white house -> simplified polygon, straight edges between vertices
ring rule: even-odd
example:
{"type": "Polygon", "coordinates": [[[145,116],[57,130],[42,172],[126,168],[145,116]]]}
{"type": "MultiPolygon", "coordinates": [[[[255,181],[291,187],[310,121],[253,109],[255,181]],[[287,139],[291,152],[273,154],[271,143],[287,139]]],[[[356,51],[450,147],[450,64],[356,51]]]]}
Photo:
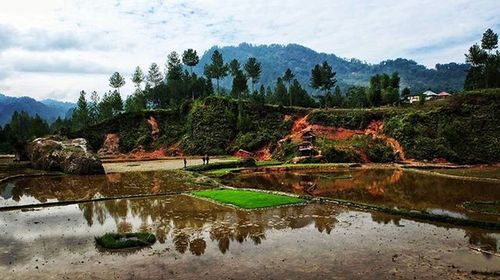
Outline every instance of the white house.
{"type": "MultiPolygon", "coordinates": [[[[425,96],[425,100],[427,101],[438,97],[438,94],[429,90],[421,94],[425,96]]],[[[413,95],[409,97],[409,103],[411,103],[418,102],[420,98],[420,95],[413,95]]]]}

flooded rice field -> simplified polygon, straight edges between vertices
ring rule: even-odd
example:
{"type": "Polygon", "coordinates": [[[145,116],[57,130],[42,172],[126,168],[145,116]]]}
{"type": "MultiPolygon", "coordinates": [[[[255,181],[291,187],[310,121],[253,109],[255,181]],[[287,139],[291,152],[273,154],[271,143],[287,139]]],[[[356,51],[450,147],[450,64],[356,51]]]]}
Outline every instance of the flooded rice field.
{"type": "Polygon", "coordinates": [[[113,173],[105,175],[75,176],[53,176],[26,178],[7,182],[0,185],[0,207],[9,206],[18,206],[49,203],[53,202],[76,201],[82,201],[103,198],[116,198],[143,195],[155,195],[168,194],[201,189],[202,187],[196,183],[196,179],[187,173],[171,170],[169,171],[137,172],[123,173],[113,173]]]}
{"type": "Polygon", "coordinates": [[[3,279],[142,279],[146,278],[165,279],[192,279],[201,277],[205,279],[252,278],[296,279],[313,278],[361,278],[368,279],[393,277],[412,278],[417,275],[421,278],[440,278],[473,277],[472,271],[490,272],[500,270],[500,262],[496,256],[481,254],[470,247],[498,252],[500,234],[481,230],[453,228],[415,222],[383,214],[351,211],[328,204],[312,204],[248,212],[218,205],[184,195],[174,195],[160,198],[113,200],[44,208],[28,211],[17,210],[0,213],[0,272],[3,279]],[[132,251],[105,251],[96,247],[93,237],[108,232],[126,232],[147,231],[157,234],[158,242],[150,248],[132,251]]]}
{"type": "MultiPolygon", "coordinates": [[[[328,203],[312,202],[307,204],[249,211],[235,209],[179,193],[208,187],[197,177],[178,171],[161,172],[124,173],[95,176],[76,176],[42,177],[16,180],[0,186],[0,206],[41,204],[53,201],[76,201],[107,197],[115,199],[46,207],[28,207],[16,210],[0,211],[0,279],[287,279],[384,279],[391,278],[414,279],[482,279],[500,274],[500,232],[469,227],[458,227],[442,224],[419,222],[377,212],[356,211],[328,203]],[[106,250],[95,245],[94,237],[110,232],[139,232],[155,233],[158,241],[150,247],[128,250],[106,250]],[[159,194],[152,197],[128,198],[124,196],[159,194]]],[[[438,210],[456,215],[469,215],[456,207],[457,202],[470,199],[486,200],[499,199],[499,185],[488,183],[452,180],[442,177],[436,179],[420,174],[390,170],[351,170],[347,171],[308,174],[298,173],[274,173],[242,174],[224,180],[235,186],[271,189],[297,193],[308,192],[314,195],[329,196],[400,207],[438,210]]]]}
{"type": "Polygon", "coordinates": [[[231,175],[225,178],[224,183],[234,187],[255,188],[321,196],[348,200],[397,208],[420,210],[425,210],[432,213],[462,218],[470,218],[486,220],[500,221],[500,216],[496,215],[473,213],[464,209],[462,203],[468,201],[485,201],[500,200],[500,183],[496,182],[464,180],[414,172],[408,170],[394,169],[354,169],[323,172],[307,173],[299,171],[285,172],[256,173],[231,175]]]}

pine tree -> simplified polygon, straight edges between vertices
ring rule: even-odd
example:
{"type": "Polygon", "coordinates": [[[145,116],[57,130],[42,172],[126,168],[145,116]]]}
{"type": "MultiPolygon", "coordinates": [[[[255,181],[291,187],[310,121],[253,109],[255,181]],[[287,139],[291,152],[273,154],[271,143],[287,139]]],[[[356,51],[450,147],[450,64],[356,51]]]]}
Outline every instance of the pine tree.
{"type": "Polygon", "coordinates": [[[182,61],[186,66],[190,67],[190,73],[192,76],[193,72],[193,67],[197,65],[199,62],[199,58],[196,51],[192,49],[188,49],[184,51],[182,57],[182,61]]]}
{"type": "Polygon", "coordinates": [[[133,74],[132,79],[131,79],[135,86],[136,90],[136,91],[140,91],[142,82],[144,82],[144,75],[142,69],[138,66],[137,66],[133,74]]]}
{"type": "Polygon", "coordinates": [[[117,90],[119,93],[119,89],[126,84],[125,79],[121,76],[119,72],[114,72],[116,73],[113,73],[109,80],[109,85],[113,88],[117,90]]]}
{"type": "Polygon", "coordinates": [[[244,66],[245,71],[247,75],[251,80],[252,88],[252,94],[254,91],[254,87],[255,85],[258,81],[260,77],[261,73],[261,63],[257,61],[255,57],[250,57],[247,61],[244,66]]]}
{"type": "Polygon", "coordinates": [[[180,81],[182,78],[182,67],[181,60],[178,55],[177,52],[173,51],[168,55],[167,60],[166,68],[167,72],[166,75],[168,81],[180,81]]]}
{"type": "Polygon", "coordinates": [[[291,82],[294,78],[294,75],[291,69],[289,67],[285,72],[283,78],[283,80],[287,83],[288,87],[289,95],[289,102],[290,100],[289,106],[292,106],[292,95],[290,89],[291,82]]]}
{"type": "Polygon", "coordinates": [[[156,87],[160,85],[163,81],[163,79],[164,79],[158,66],[156,63],[152,63],[148,71],[148,74],[146,78],[148,88],[149,87],[156,87]]]}
{"type": "Polygon", "coordinates": [[[87,127],[90,123],[90,113],[87,102],[86,97],[86,93],[82,90],[80,93],[80,95],[75,108],[72,115],[73,124],[75,129],[79,129],[87,127]]]}
{"type": "Polygon", "coordinates": [[[204,73],[207,78],[212,79],[216,79],[217,81],[217,93],[220,94],[220,80],[227,76],[229,68],[230,67],[226,64],[225,64],[221,53],[217,50],[215,50],[211,58],[212,62],[209,64],[205,65],[204,73]]]}

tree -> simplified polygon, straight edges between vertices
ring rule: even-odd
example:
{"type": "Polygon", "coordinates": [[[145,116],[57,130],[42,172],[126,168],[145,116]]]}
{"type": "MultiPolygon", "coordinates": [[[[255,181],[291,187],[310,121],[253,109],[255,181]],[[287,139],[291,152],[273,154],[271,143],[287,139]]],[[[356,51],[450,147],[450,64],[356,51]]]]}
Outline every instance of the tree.
{"type": "Polygon", "coordinates": [[[221,53],[217,50],[215,50],[211,58],[211,64],[209,64],[205,65],[204,72],[205,76],[210,79],[216,79],[217,81],[217,93],[220,94],[220,80],[227,76],[229,68],[227,64],[225,64],[221,53]]]}
{"type": "Polygon", "coordinates": [[[288,101],[288,95],[286,87],[281,77],[280,76],[277,80],[275,92],[275,100],[276,104],[281,105],[286,105],[288,101]]]}
{"type": "Polygon", "coordinates": [[[346,93],[346,106],[352,108],[362,108],[370,106],[370,101],[367,93],[368,89],[364,87],[360,86],[353,86],[348,89],[346,93]]]}
{"type": "Polygon", "coordinates": [[[402,90],[401,97],[405,99],[409,97],[411,94],[411,92],[409,88],[407,87],[406,87],[402,90]]]}
{"type": "Polygon", "coordinates": [[[125,85],[125,79],[121,76],[119,72],[114,72],[116,73],[113,73],[109,80],[109,85],[113,88],[119,91],[120,88],[125,85]]]}
{"type": "Polygon", "coordinates": [[[288,100],[290,101],[289,106],[292,106],[292,94],[290,90],[290,86],[291,82],[294,78],[295,76],[290,68],[288,68],[285,72],[283,78],[284,82],[287,83],[288,86],[289,96],[290,99],[288,100]]]}
{"type": "Polygon", "coordinates": [[[137,66],[133,74],[132,79],[131,79],[134,84],[136,88],[136,91],[140,91],[142,82],[144,82],[144,75],[142,69],[138,66],[137,66]]]}
{"type": "Polygon", "coordinates": [[[193,102],[195,98],[194,93],[193,85],[195,82],[193,74],[193,67],[197,65],[199,62],[199,58],[196,51],[192,49],[188,49],[186,50],[185,50],[182,56],[182,62],[187,66],[190,68],[190,78],[189,80],[191,84],[191,93],[193,102]]]}
{"type": "Polygon", "coordinates": [[[192,76],[193,72],[193,67],[197,65],[199,62],[199,58],[197,54],[196,50],[190,49],[188,49],[184,51],[182,57],[182,61],[186,66],[190,67],[190,73],[192,76]]]}
{"type": "Polygon", "coordinates": [[[314,88],[323,91],[323,96],[324,96],[323,100],[325,101],[324,106],[328,108],[328,103],[327,92],[329,92],[331,88],[335,86],[336,82],[335,76],[336,74],[332,69],[332,68],[325,60],[321,65],[319,64],[315,65],[311,72],[310,84],[312,88],[314,88]]]}
{"type": "Polygon", "coordinates": [[[235,59],[233,59],[229,64],[229,71],[233,77],[237,74],[241,67],[239,61],[235,59]]]}
{"type": "Polygon", "coordinates": [[[494,33],[492,29],[488,28],[483,35],[481,42],[481,45],[482,49],[489,51],[493,51],[492,50],[497,48],[498,46],[498,35],[495,33],[494,33]]]}
{"type": "Polygon", "coordinates": [[[178,81],[182,79],[182,73],[183,75],[181,60],[177,52],[173,51],[167,56],[167,61],[166,68],[167,72],[166,76],[168,81],[178,81]]]}
{"type": "Polygon", "coordinates": [[[73,112],[72,117],[73,126],[75,130],[81,129],[87,127],[90,123],[91,118],[90,117],[90,113],[86,99],[86,95],[85,91],[81,90],[80,95],[76,105],[76,107],[73,112]]]}
{"type": "Polygon", "coordinates": [[[254,91],[254,87],[255,85],[258,81],[260,77],[261,73],[261,63],[257,61],[255,57],[250,57],[247,61],[244,66],[245,71],[247,75],[251,80],[252,88],[252,94],[254,91]]]}
{"type": "Polygon", "coordinates": [[[498,35],[488,28],[483,35],[481,42],[481,46],[475,44],[469,48],[469,53],[465,55],[466,57],[466,62],[471,64],[471,66],[467,73],[464,85],[465,90],[500,87],[500,51],[492,52],[498,48],[498,35]]]}
{"type": "Polygon", "coordinates": [[[337,85],[334,90],[334,93],[331,100],[331,106],[336,107],[342,107],[343,103],[344,103],[344,99],[342,95],[342,93],[339,86],[337,85]]]}
{"type": "Polygon", "coordinates": [[[159,68],[157,64],[156,63],[152,63],[148,71],[148,74],[146,78],[148,88],[149,87],[156,87],[160,85],[163,81],[163,77],[159,68]]]}
{"type": "Polygon", "coordinates": [[[242,93],[248,91],[247,79],[243,72],[239,69],[235,74],[233,80],[231,93],[239,100],[242,93]]]}
{"type": "Polygon", "coordinates": [[[90,98],[90,102],[88,103],[89,111],[90,122],[93,124],[97,123],[99,119],[99,105],[100,99],[98,93],[95,91],[94,90],[91,94],[90,98]]]}

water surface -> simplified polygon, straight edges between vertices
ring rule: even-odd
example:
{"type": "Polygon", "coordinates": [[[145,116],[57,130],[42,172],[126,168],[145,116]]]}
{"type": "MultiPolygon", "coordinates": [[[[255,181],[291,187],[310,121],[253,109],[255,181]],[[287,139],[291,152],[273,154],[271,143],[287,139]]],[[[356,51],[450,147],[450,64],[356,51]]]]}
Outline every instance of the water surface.
{"type": "Polygon", "coordinates": [[[500,183],[483,181],[462,180],[436,175],[430,175],[399,169],[355,169],[324,172],[276,172],[230,175],[224,180],[226,184],[237,187],[264,189],[337,198],[397,208],[424,210],[434,213],[464,218],[465,217],[500,221],[500,215],[486,215],[469,212],[460,206],[464,201],[483,201],[500,200],[500,183]]]}
{"type": "Polygon", "coordinates": [[[157,198],[112,200],[45,208],[29,211],[16,210],[0,213],[0,272],[3,279],[43,279],[47,278],[142,279],[146,278],[165,279],[228,279],[253,279],[272,278],[276,279],[333,278],[349,279],[406,278],[455,278],[470,274],[470,270],[491,271],[500,270],[500,263],[496,257],[480,254],[470,249],[471,246],[493,251],[499,251],[500,233],[474,229],[449,228],[411,221],[383,214],[351,211],[328,204],[315,203],[249,212],[222,206],[184,195],[157,198]],[[146,231],[157,234],[158,242],[150,248],[132,251],[107,252],[95,246],[93,237],[110,231],[115,232],[146,231]]]}

